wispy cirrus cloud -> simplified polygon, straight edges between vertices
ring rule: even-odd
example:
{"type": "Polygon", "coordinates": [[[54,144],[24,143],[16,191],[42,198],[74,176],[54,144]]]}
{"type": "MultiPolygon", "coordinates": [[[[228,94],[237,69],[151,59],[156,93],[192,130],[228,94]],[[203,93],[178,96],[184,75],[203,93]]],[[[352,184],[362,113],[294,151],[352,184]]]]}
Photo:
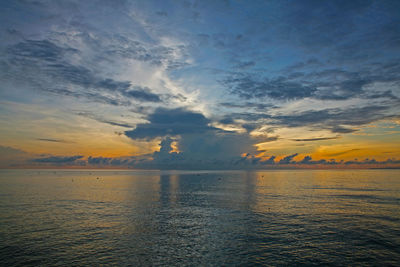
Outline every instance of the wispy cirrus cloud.
{"type": "Polygon", "coordinates": [[[92,101],[116,105],[129,105],[131,100],[142,102],[162,102],[160,96],[154,93],[147,87],[134,86],[128,81],[120,81],[98,75],[92,70],[84,66],[71,63],[67,59],[81,53],[77,49],[59,46],[47,40],[27,40],[6,48],[7,55],[2,62],[3,75],[8,78],[13,77],[16,79],[24,72],[29,78],[34,86],[41,90],[62,95],[78,97],[84,97],[92,101]],[[79,86],[83,90],[74,89],[70,89],[73,86],[79,86]],[[58,85],[49,85],[54,82],[58,85]],[[89,89],[89,91],[83,89],[89,89]]]}
{"type": "Polygon", "coordinates": [[[336,136],[332,137],[323,137],[311,138],[297,139],[293,139],[293,141],[300,142],[310,142],[317,141],[332,140],[340,138],[339,136],[336,136]]]}
{"type": "Polygon", "coordinates": [[[229,77],[221,82],[230,89],[233,94],[236,94],[245,99],[252,99],[263,98],[268,97],[272,99],[285,100],[290,100],[308,97],[312,96],[317,89],[297,82],[286,80],[281,77],[271,80],[266,78],[260,79],[253,77],[248,74],[239,73],[234,76],[236,77],[229,77]]]}
{"type": "Polygon", "coordinates": [[[350,127],[361,126],[378,120],[394,118],[398,116],[390,111],[390,107],[381,105],[371,105],[373,106],[357,107],[353,107],[345,109],[336,108],[332,109],[316,110],[310,110],[295,114],[285,115],[277,115],[272,117],[276,124],[292,127],[308,126],[328,129],[335,133],[335,132],[342,133],[355,131],[350,127]]]}
{"type": "Polygon", "coordinates": [[[58,143],[67,143],[67,141],[60,139],[44,138],[38,138],[35,140],[47,142],[58,143]]]}

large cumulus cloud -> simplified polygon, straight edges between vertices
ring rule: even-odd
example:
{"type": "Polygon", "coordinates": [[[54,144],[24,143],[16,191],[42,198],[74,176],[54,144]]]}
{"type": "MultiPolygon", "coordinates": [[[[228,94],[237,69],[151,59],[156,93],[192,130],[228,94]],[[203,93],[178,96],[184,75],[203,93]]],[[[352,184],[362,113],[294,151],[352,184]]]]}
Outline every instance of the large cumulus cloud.
{"type": "Polygon", "coordinates": [[[210,125],[211,121],[202,114],[182,108],[171,109],[159,108],[147,117],[148,123],[138,124],[136,128],[125,132],[125,135],[133,139],[151,139],[160,138],[162,139],[160,151],[153,154],[154,161],[153,164],[163,167],[175,167],[178,165],[182,165],[194,167],[211,167],[217,164],[228,166],[241,157],[242,153],[255,151],[254,145],[255,141],[250,138],[247,134],[241,134],[216,128],[210,125]],[[172,144],[176,141],[180,153],[172,152],[172,144]]]}
{"type": "Polygon", "coordinates": [[[149,115],[147,119],[149,123],[138,124],[134,130],[126,131],[125,134],[132,139],[153,139],[158,137],[195,134],[202,134],[208,132],[215,132],[219,130],[209,125],[211,121],[200,113],[189,111],[183,108],[170,109],[162,108],[157,108],[155,112],[149,115]]]}

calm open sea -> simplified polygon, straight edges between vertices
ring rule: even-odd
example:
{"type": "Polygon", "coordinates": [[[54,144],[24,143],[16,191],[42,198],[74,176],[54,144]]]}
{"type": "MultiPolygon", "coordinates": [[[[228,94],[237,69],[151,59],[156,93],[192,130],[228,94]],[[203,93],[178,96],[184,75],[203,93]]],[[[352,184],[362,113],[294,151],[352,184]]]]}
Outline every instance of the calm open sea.
{"type": "Polygon", "coordinates": [[[167,265],[193,266],[250,265],[400,265],[400,170],[334,170],[224,171],[201,171],[197,172],[179,171],[160,171],[0,170],[0,266],[86,266],[107,265],[134,266],[167,265]]]}

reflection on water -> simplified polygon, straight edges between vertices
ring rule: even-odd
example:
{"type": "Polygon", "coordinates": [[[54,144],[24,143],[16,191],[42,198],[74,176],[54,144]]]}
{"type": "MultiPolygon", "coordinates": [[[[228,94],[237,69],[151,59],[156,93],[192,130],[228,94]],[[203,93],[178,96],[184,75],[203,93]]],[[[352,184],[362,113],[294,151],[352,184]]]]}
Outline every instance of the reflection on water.
{"type": "Polygon", "coordinates": [[[129,265],[251,265],[259,264],[278,265],[306,264],[311,265],[347,265],[351,264],[386,265],[396,265],[400,260],[400,172],[396,170],[360,170],[330,171],[320,170],[232,172],[86,171],[44,170],[1,170],[0,175],[0,264],[4,266],[19,265],[92,265],[106,264],[129,265]]]}

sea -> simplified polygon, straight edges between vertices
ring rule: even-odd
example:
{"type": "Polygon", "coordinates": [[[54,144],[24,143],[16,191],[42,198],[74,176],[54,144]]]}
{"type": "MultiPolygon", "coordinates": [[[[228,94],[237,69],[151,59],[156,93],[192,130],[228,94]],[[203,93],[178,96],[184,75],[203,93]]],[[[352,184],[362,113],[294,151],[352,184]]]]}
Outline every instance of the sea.
{"type": "Polygon", "coordinates": [[[400,170],[280,170],[246,171],[151,171],[129,170],[36,170],[0,170],[0,266],[301,266],[400,266],[400,170]]]}

